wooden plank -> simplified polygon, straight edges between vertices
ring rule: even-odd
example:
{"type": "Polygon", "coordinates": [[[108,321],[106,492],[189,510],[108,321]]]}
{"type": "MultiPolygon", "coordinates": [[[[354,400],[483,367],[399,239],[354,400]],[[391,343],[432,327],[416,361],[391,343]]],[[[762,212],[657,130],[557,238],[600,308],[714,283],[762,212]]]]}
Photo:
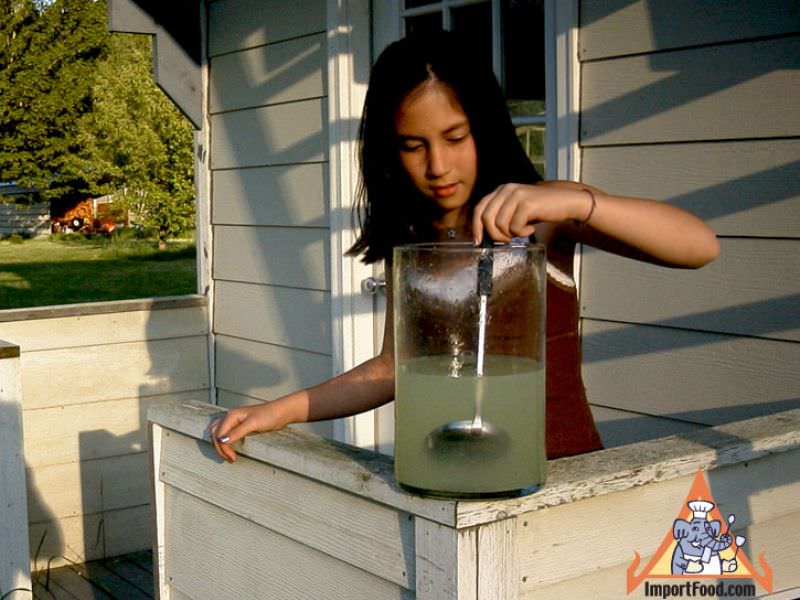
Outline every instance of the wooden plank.
{"type": "Polygon", "coordinates": [[[627,57],[613,60],[583,63],[582,70],[581,144],[585,146],[620,144],[798,136],[800,132],[800,111],[795,110],[795,99],[800,93],[800,80],[795,74],[800,65],[800,36],[761,41],[627,57]]]}
{"type": "MultiPolygon", "coordinates": [[[[548,462],[548,483],[535,494],[498,501],[479,501],[461,502],[416,496],[404,492],[394,484],[392,460],[383,455],[289,429],[265,434],[248,436],[239,448],[240,454],[321,481],[330,485],[445,525],[462,529],[584,499],[623,491],[648,484],[696,474],[698,469],[711,470],[730,464],[743,464],[769,454],[795,451],[800,448],[800,408],[771,415],[742,421],[687,434],[643,442],[548,462]]],[[[208,440],[208,424],[221,413],[218,406],[191,403],[181,406],[159,406],[148,413],[151,421],[200,440],[208,440]]]]}
{"type": "Polygon", "coordinates": [[[145,452],[146,434],[144,428],[148,409],[170,403],[180,403],[192,400],[199,401],[207,398],[207,391],[199,391],[142,398],[133,398],[94,403],[87,405],[71,405],[26,412],[24,418],[24,439],[27,468],[34,469],[47,465],[78,463],[82,461],[145,452]]]}
{"type": "Polygon", "coordinates": [[[800,403],[797,392],[800,387],[800,344],[647,326],[583,320],[583,373],[589,399],[594,404],[710,425],[725,423],[794,408],[800,403]]]}
{"type": "Polygon", "coordinates": [[[272,0],[268,2],[261,0],[219,0],[209,4],[209,52],[210,56],[319,32],[324,32],[326,27],[326,6],[323,0],[313,0],[300,4],[293,0],[272,0]]]}
{"type": "Polygon", "coordinates": [[[322,33],[212,58],[210,62],[210,113],[324,96],[326,90],[323,66],[325,62],[325,39],[322,33]]]}
{"type": "Polygon", "coordinates": [[[329,292],[218,281],[216,283],[216,298],[215,333],[325,354],[331,354],[329,292]]]}
{"type": "Polygon", "coordinates": [[[144,569],[126,555],[106,559],[101,561],[102,565],[148,597],[153,598],[153,577],[151,572],[144,569]]]}
{"type": "MultiPolygon", "coordinates": [[[[561,581],[582,576],[588,570],[600,570],[620,564],[630,564],[634,551],[645,557],[655,552],[681,511],[695,475],[651,484],[620,493],[593,498],[519,516],[517,532],[522,591],[526,592],[561,581]],[[647,518],[631,519],[631,515],[647,515],[647,518]]],[[[798,518],[797,499],[800,489],[800,452],[789,452],[758,459],[747,463],[719,468],[705,474],[719,509],[725,517],[732,513],[736,518],[734,531],[751,531],[759,524],[787,517],[798,518]]]]}
{"type": "Polygon", "coordinates": [[[727,0],[723,8],[716,3],[693,0],[675,0],[665,3],[636,0],[623,3],[612,3],[605,0],[583,0],[580,4],[580,60],[587,60],[629,54],[668,50],[688,46],[694,46],[800,32],[800,12],[793,3],[782,0],[766,0],[755,4],[750,0],[727,0]]]}
{"type": "Polygon", "coordinates": [[[376,598],[413,598],[411,592],[294,541],[250,521],[167,486],[165,512],[167,577],[171,584],[182,590],[191,597],[236,598],[249,598],[256,589],[263,599],[287,600],[305,598],[340,598],[372,600],[376,598]]]}
{"type": "Polygon", "coordinates": [[[307,162],[317,162],[327,160],[327,105],[324,99],[314,99],[284,104],[219,114],[211,117],[212,142],[210,159],[212,169],[237,168],[307,162]]]}
{"type": "Polygon", "coordinates": [[[0,589],[11,590],[18,588],[30,589],[31,583],[28,559],[27,528],[28,516],[25,475],[25,458],[23,448],[23,424],[20,358],[16,346],[0,343],[8,355],[0,360],[0,449],[0,514],[0,589]]]}
{"type": "Polygon", "coordinates": [[[103,345],[204,335],[208,333],[207,308],[202,306],[150,311],[130,311],[89,315],[68,316],[56,318],[13,321],[0,323],[0,337],[13,340],[22,347],[23,352],[28,353],[35,351],[103,345]]]}
{"type": "Polygon", "coordinates": [[[23,366],[23,388],[25,396],[25,410],[73,406],[125,398],[153,396],[208,388],[208,351],[206,335],[184,338],[146,341],[43,351],[26,354],[23,366]]]}
{"type": "Polygon", "coordinates": [[[50,579],[51,589],[56,597],[61,597],[65,593],[67,598],[106,600],[113,600],[113,597],[101,589],[92,585],[90,581],[80,575],[71,565],[52,570],[50,579]]]}
{"type": "Polygon", "coordinates": [[[218,225],[229,224],[322,227],[328,226],[327,204],[328,192],[328,170],[325,162],[304,164],[218,171],[214,172],[212,181],[213,207],[213,224],[218,225]]]}
{"type": "Polygon", "coordinates": [[[796,183],[800,178],[800,139],[775,139],[728,142],[598,147],[584,148],[581,164],[583,180],[611,193],[664,200],[688,210],[704,219],[719,236],[797,237],[800,230],[800,191],[796,183]]]}
{"type": "Polygon", "coordinates": [[[664,418],[627,411],[592,405],[591,410],[605,449],[609,448],[673,435],[679,435],[703,429],[705,426],[685,422],[673,419],[664,418]]]}
{"type": "Polygon", "coordinates": [[[414,589],[413,561],[407,560],[414,552],[414,525],[410,516],[308,479],[244,457],[231,466],[221,460],[209,445],[198,445],[195,439],[167,430],[163,436],[159,477],[162,482],[296,541],[403,587],[414,589]]]}
{"type": "Polygon", "coordinates": [[[217,363],[217,386],[226,390],[245,395],[253,399],[270,400],[299,389],[320,383],[332,376],[331,360],[328,356],[230,337],[223,335],[219,335],[215,338],[217,363]]]}
{"type": "Polygon", "coordinates": [[[699,271],[663,268],[636,261],[626,260],[602,251],[590,250],[584,252],[581,273],[581,315],[586,318],[655,325],[789,341],[800,341],[800,264],[786,258],[800,255],[800,240],[720,239],[721,253],[719,259],[699,271]]]}
{"type": "Polygon", "coordinates": [[[142,506],[104,512],[104,530],[105,556],[117,556],[152,548],[152,509],[149,504],[142,506]]]}
{"type": "Polygon", "coordinates": [[[104,565],[102,561],[93,561],[82,565],[74,567],[80,575],[90,581],[96,587],[102,590],[112,598],[123,598],[126,600],[146,600],[153,597],[134,586],[104,565]]]}
{"type": "Polygon", "coordinates": [[[477,563],[479,568],[478,575],[478,598],[502,598],[506,600],[517,600],[520,586],[520,574],[518,538],[517,534],[518,518],[509,518],[478,527],[478,556],[477,563]]]}
{"type": "MultiPolygon", "coordinates": [[[[266,400],[277,398],[278,394],[264,400],[243,395],[221,388],[217,388],[217,405],[228,409],[243,406],[247,406],[260,403],[266,400]]],[[[289,426],[294,430],[304,432],[331,439],[334,439],[334,431],[333,420],[322,421],[307,423],[296,423],[289,426]]],[[[291,390],[294,391],[301,388],[298,387],[291,390]]]]}
{"type": "Polygon", "coordinates": [[[415,521],[416,550],[416,598],[423,600],[451,599],[456,600],[476,600],[482,596],[478,596],[478,572],[477,529],[471,529],[459,531],[441,524],[417,517],[415,521]]]}
{"type": "Polygon", "coordinates": [[[216,279],[322,290],[330,289],[330,234],[328,229],[318,228],[307,228],[216,226],[214,230],[214,273],[216,279]],[[252,257],[252,260],[242,260],[243,256],[252,257]]]}
{"type": "Polygon", "coordinates": [[[149,494],[147,489],[148,473],[147,453],[142,452],[120,456],[54,465],[39,466],[35,469],[27,469],[28,497],[28,510],[30,522],[46,521],[55,517],[65,517],[148,504],[149,494]]]}

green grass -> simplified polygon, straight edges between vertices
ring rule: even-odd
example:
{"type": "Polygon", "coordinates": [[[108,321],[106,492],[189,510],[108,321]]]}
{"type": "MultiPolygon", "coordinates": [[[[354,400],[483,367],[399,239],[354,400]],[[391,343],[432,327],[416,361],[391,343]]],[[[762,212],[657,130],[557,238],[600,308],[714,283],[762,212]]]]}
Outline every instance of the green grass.
{"type": "Polygon", "coordinates": [[[156,242],[147,240],[87,239],[77,235],[75,239],[34,239],[16,243],[9,241],[0,241],[0,309],[4,309],[187,294],[196,292],[195,247],[193,242],[171,242],[165,251],[158,252],[156,242]]]}

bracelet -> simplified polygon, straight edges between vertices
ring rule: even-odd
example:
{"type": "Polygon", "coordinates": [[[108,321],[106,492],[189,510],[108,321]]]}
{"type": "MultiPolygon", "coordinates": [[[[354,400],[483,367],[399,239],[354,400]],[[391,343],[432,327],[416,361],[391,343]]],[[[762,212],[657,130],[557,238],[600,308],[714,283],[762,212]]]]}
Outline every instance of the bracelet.
{"type": "Polygon", "coordinates": [[[589,222],[595,211],[597,204],[596,198],[594,193],[591,189],[587,188],[582,188],[582,192],[583,191],[587,192],[590,196],[591,200],[591,206],[589,211],[586,217],[582,220],[578,220],[577,223],[579,225],[585,225],[589,222]]]}

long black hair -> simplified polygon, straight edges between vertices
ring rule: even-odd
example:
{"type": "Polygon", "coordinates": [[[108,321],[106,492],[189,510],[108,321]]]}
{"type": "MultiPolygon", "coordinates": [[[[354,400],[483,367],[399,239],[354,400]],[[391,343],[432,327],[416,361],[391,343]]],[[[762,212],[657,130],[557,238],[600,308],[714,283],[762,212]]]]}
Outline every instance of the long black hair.
{"type": "Polygon", "coordinates": [[[403,100],[424,81],[437,80],[451,89],[467,117],[477,151],[478,176],[469,202],[471,206],[502,183],[534,183],[541,179],[526,155],[515,133],[500,86],[488,65],[473,55],[469,44],[454,34],[442,31],[432,34],[408,36],[388,46],[379,57],[371,72],[359,133],[359,153],[361,176],[356,209],[360,234],[348,255],[364,254],[363,261],[367,263],[390,258],[393,246],[433,239],[433,224],[439,207],[418,192],[401,165],[395,123],[395,116],[403,100]]]}

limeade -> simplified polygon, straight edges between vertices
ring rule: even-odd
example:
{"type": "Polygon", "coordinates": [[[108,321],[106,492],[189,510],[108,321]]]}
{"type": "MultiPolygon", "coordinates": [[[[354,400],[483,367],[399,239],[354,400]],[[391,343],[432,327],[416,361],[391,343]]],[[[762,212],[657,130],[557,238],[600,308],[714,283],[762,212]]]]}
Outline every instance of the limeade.
{"type": "Polygon", "coordinates": [[[405,486],[434,493],[474,494],[519,491],[544,482],[546,467],[544,435],[544,370],[541,362],[515,356],[491,355],[485,356],[484,375],[477,378],[474,363],[460,365],[454,370],[452,356],[442,355],[411,359],[400,364],[396,376],[396,441],[395,470],[398,481],[405,486]],[[437,434],[449,423],[474,421],[477,394],[483,423],[491,425],[498,435],[452,440],[437,434]]]}

